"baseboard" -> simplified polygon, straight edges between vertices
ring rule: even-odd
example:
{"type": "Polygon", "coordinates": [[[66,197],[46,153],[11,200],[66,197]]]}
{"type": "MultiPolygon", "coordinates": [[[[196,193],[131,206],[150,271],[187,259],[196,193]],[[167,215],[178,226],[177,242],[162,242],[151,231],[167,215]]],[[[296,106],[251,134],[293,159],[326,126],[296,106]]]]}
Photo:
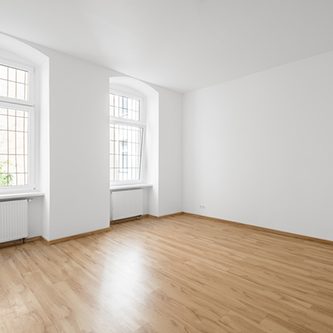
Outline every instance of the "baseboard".
{"type": "Polygon", "coordinates": [[[44,240],[42,236],[34,236],[36,237],[32,237],[24,239],[24,243],[34,242],[36,241],[40,241],[44,240]]]}
{"type": "MultiPolygon", "coordinates": [[[[44,238],[42,239],[50,245],[75,239],[93,235],[96,234],[106,232],[111,230],[111,226],[106,228],[97,230],[96,231],[88,232],[70,236],[57,239],[53,240],[47,240],[44,238]]],[[[177,212],[179,213],[170,214],[162,216],[157,217],[152,215],[147,214],[139,216],[111,221],[112,226],[113,225],[137,220],[142,218],[149,217],[155,218],[159,219],[167,217],[176,216],[184,213],[182,212],[177,212]]]]}
{"type": "Polygon", "coordinates": [[[43,240],[41,236],[36,236],[34,237],[27,238],[15,240],[14,241],[10,241],[2,243],[0,243],[0,249],[3,248],[15,246],[20,245],[31,242],[43,240]]]}
{"type": "Polygon", "coordinates": [[[24,240],[22,239],[17,240],[11,241],[0,243],[0,249],[3,248],[15,246],[24,244],[24,240]]]}
{"type": "Polygon", "coordinates": [[[121,223],[125,222],[129,222],[139,220],[145,218],[149,218],[160,219],[169,217],[176,216],[183,214],[183,212],[176,212],[178,213],[174,213],[165,215],[157,216],[149,214],[146,214],[123,219],[113,220],[111,221],[112,225],[121,223]]]}
{"type": "Polygon", "coordinates": [[[111,227],[107,227],[107,228],[100,229],[93,231],[82,233],[74,235],[56,239],[52,240],[48,240],[44,238],[43,239],[50,245],[51,245],[76,239],[93,235],[110,231],[111,229],[111,227]]]}
{"type": "MultiPolygon", "coordinates": [[[[111,230],[111,226],[109,227],[93,231],[79,234],[61,238],[53,240],[48,240],[42,237],[39,238],[43,240],[48,244],[51,245],[67,241],[84,237],[89,236],[100,233],[106,232],[111,230]]],[[[142,218],[149,217],[160,219],[163,218],[175,216],[183,214],[183,212],[179,212],[171,214],[170,214],[157,217],[152,215],[146,214],[147,215],[136,216],[131,218],[127,218],[118,220],[111,221],[111,224],[113,225],[126,222],[134,221],[142,218]]]]}
{"type": "Polygon", "coordinates": [[[119,224],[121,223],[135,221],[141,219],[146,216],[144,215],[137,215],[139,216],[128,217],[130,218],[125,218],[121,219],[113,220],[109,223],[111,223],[111,225],[119,224]]]}
{"type": "Polygon", "coordinates": [[[256,230],[262,232],[270,233],[288,237],[297,238],[303,240],[311,241],[328,245],[333,245],[333,241],[314,237],[283,231],[278,230],[264,227],[233,221],[223,219],[197,214],[192,213],[184,212],[184,216],[185,215],[206,219],[231,224],[234,226],[256,230]]]}
{"type": "Polygon", "coordinates": [[[144,217],[152,218],[157,219],[161,219],[171,217],[178,216],[184,214],[184,212],[176,212],[178,213],[174,213],[165,215],[157,216],[149,214],[144,215],[144,217]]]}

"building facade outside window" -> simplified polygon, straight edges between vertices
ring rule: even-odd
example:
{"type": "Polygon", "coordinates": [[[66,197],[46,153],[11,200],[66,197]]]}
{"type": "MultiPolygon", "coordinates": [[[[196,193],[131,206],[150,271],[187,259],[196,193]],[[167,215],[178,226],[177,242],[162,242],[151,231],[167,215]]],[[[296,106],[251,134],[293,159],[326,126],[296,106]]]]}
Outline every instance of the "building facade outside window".
{"type": "Polygon", "coordinates": [[[143,104],[143,99],[138,96],[111,90],[110,95],[110,184],[127,184],[140,183],[142,180],[143,141],[145,129],[145,114],[143,104]]]}

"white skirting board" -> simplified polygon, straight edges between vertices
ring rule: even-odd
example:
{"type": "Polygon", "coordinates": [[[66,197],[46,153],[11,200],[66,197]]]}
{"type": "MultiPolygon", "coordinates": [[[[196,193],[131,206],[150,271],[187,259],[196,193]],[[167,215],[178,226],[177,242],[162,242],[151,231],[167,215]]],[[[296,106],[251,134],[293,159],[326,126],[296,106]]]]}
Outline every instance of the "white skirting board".
{"type": "Polygon", "coordinates": [[[138,216],[143,215],[143,189],[130,189],[132,190],[127,190],[111,192],[111,220],[116,220],[138,216]]]}
{"type": "Polygon", "coordinates": [[[0,202],[0,243],[5,242],[26,238],[28,235],[28,200],[15,200],[13,201],[4,201],[0,202]]]}

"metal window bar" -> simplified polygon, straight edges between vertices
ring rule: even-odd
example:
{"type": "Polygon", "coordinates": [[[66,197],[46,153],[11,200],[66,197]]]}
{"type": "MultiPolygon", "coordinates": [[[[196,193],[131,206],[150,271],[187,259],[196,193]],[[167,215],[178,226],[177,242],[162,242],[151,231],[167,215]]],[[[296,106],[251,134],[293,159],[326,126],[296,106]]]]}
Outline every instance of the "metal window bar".
{"type": "Polygon", "coordinates": [[[119,124],[110,124],[110,174],[111,182],[127,182],[140,180],[142,147],[143,129],[139,126],[119,124]]]}
{"type": "Polygon", "coordinates": [[[28,126],[29,122],[29,111],[17,110],[18,109],[0,107],[0,187],[23,186],[28,184],[28,140],[29,130],[28,126]]]}
{"type": "Polygon", "coordinates": [[[132,97],[121,94],[111,93],[110,94],[110,117],[111,121],[110,126],[110,183],[139,181],[141,176],[142,142],[143,144],[143,128],[141,122],[141,104],[139,98],[132,97]]]}
{"type": "Polygon", "coordinates": [[[116,118],[126,119],[136,121],[140,121],[141,117],[140,110],[140,99],[120,95],[116,95],[112,93],[110,95],[110,116],[116,118]]]}

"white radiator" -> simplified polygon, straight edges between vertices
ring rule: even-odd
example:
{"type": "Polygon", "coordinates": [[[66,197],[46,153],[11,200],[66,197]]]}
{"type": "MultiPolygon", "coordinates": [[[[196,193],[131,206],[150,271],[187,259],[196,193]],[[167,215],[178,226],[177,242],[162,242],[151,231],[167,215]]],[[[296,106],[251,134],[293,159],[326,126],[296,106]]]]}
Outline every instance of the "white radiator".
{"type": "Polygon", "coordinates": [[[116,220],[133,217],[143,215],[143,189],[134,189],[132,190],[115,191],[111,193],[111,220],[116,220]]]}
{"type": "Polygon", "coordinates": [[[0,202],[0,243],[5,242],[26,238],[28,235],[28,204],[27,200],[16,200],[14,201],[8,201],[0,202]]]}

